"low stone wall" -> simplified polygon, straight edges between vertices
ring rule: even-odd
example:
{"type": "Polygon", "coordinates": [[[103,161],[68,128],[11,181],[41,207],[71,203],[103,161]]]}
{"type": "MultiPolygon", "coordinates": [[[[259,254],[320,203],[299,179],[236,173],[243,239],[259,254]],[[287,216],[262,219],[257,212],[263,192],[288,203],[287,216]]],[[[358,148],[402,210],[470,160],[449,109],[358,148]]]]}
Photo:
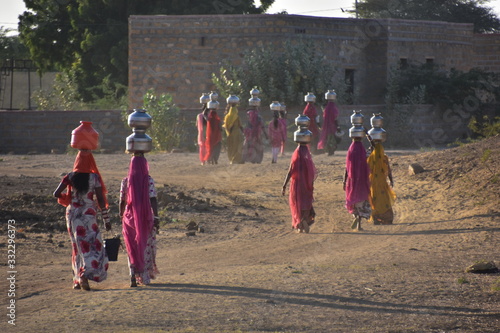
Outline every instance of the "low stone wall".
{"type": "MultiPolygon", "coordinates": [[[[81,120],[93,122],[93,126],[99,133],[100,149],[109,152],[123,152],[125,148],[125,139],[132,132],[121,119],[121,111],[117,110],[107,111],[0,111],[0,136],[2,144],[0,148],[0,154],[14,153],[23,154],[34,152],[39,153],[66,152],[70,143],[72,130],[79,126],[81,120]]],[[[471,115],[465,110],[450,110],[443,112],[437,111],[432,105],[398,106],[393,114],[407,118],[401,126],[395,116],[390,117],[385,105],[339,105],[340,114],[338,120],[345,133],[345,135],[338,149],[345,150],[349,145],[348,130],[351,126],[350,119],[353,110],[362,110],[365,117],[365,127],[370,128],[370,119],[373,113],[381,113],[384,118],[384,128],[388,133],[387,148],[397,147],[402,148],[431,147],[443,146],[460,138],[466,137],[468,133],[467,125],[471,115]]],[[[198,109],[182,109],[180,116],[186,123],[188,131],[181,148],[192,150],[196,149],[197,130],[195,124],[196,115],[201,111],[198,109]]],[[[293,108],[288,110],[288,148],[292,149],[296,146],[293,142],[293,132],[297,129],[294,124],[295,117],[302,112],[304,108],[293,108]]],[[[272,113],[264,107],[261,114],[267,124],[272,120],[272,113]]],[[[246,123],[246,111],[243,107],[239,112],[243,123],[246,123]]],[[[321,107],[317,106],[318,114],[322,115],[321,107]]],[[[219,113],[223,119],[223,108],[219,113]]]]}
{"type": "Polygon", "coordinates": [[[125,150],[125,138],[132,133],[130,128],[126,127],[121,119],[121,111],[117,110],[107,111],[0,111],[0,136],[2,144],[0,150],[0,154],[13,153],[19,154],[34,153],[49,153],[54,152],[65,153],[70,144],[72,130],[79,126],[81,121],[91,121],[94,129],[99,132],[99,139],[100,149],[113,152],[125,150]]]}

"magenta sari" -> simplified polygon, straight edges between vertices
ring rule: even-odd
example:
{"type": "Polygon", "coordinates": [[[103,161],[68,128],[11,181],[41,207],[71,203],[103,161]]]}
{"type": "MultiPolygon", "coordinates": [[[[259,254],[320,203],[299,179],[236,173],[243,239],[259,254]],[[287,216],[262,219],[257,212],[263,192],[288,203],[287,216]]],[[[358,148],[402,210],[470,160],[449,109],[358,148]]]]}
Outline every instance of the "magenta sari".
{"type": "Polygon", "coordinates": [[[329,101],[323,112],[323,123],[322,130],[320,135],[320,139],[317,146],[318,149],[324,149],[328,141],[328,136],[335,135],[337,127],[336,121],[338,116],[339,112],[334,102],[329,101]]]}
{"type": "MultiPolygon", "coordinates": [[[[290,169],[291,175],[290,181],[289,202],[292,218],[292,227],[295,229],[299,229],[305,211],[309,211],[308,216],[315,214],[312,212],[314,199],[313,197],[314,181],[317,175],[317,172],[313,162],[309,148],[305,145],[299,145],[294,152],[291,159],[290,169]]],[[[310,226],[315,220],[311,219],[308,222],[310,226]]]]}
{"type": "Polygon", "coordinates": [[[370,182],[369,177],[370,171],[367,162],[365,149],[361,141],[353,141],[348,150],[346,157],[346,168],[347,172],[346,189],[346,208],[352,215],[355,211],[354,204],[369,200],[370,190],[370,182]]]}
{"type": "Polygon", "coordinates": [[[123,217],[123,234],[129,258],[130,265],[134,267],[136,275],[144,272],[145,264],[145,250],[148,243],[148,239],[152,233],[154,225],[153,218],[153,212],[151,206],[149,192],[149,167],[146,159],[142,156],[134,156],[131,160],[128,176],[128,188],[126,196],[127,202],[123,217]]]}

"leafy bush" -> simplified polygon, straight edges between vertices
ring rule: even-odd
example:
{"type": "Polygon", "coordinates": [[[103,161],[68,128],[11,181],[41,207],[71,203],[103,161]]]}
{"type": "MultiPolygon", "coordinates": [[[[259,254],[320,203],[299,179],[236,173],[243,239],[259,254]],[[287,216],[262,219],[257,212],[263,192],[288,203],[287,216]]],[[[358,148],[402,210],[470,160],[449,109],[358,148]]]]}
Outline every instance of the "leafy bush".
{"type": "Polygon", "coordinates": [[[236,66],[226,62],[220,70],[219,74],[212,74],[212,80],[220,94],[224,97],[233,94],[250,97],[249,92],[253,87],[257,87],[261,92],[260,96],[263,105],[268,105],[274,100],[284,102],[289,106],[303,105],[305,95],[309,92],[313,92],[317,97],[317,102],[322,102],[326,91],[333,88],[337,91],[339,101],[342,105],[345,100],[352,100],[352,96],[343,93],[347,87],[343,80],[334,81],[336,70],[326,61],[326,57],[319,52],[312,41],[304,40],[288,40],[278,46],[272,47],[268,46],[256,49],[245,55],[243,64],[236,66]]]}
{"type": "Polygon", "coordinates": [[[142,108],[145,109],[152,118],[152,125],[150,129],[148,129],[147,133],[153,140],[153,148],[156,150],[169,151],[173,148],[179,147],[182,139],[185,125],[182,121],[179,120],[179,108],[174,104],[172,96],[169,94],[163,94],[157,95],[153,89],[149,89],[143,97],[143,104],[142,108]]]}
{"type": "Polygon", "coordinates": [[[492,119],[487,116],[483,116],[482,121],[476,120],[476,117],[472,117],[468,125],[469,129],[470,129],[475,133],[481,137],[488,138],[500,134],[500,115],[492,119]]]}

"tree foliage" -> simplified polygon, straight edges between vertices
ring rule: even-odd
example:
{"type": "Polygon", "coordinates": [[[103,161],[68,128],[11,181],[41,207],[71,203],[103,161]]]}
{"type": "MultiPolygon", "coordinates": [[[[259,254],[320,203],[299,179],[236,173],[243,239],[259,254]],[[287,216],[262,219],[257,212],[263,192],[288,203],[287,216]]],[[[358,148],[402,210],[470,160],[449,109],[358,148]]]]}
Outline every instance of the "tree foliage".
{"type": "MultiPolygon", "coordinates": [[[[218,74],[212,74],[212,80],[223,97],[233,94],[237,94],[241,96],[250,96],[249,91],[256,86],[261,92],[260,97],[263,105],[269,104],[274,100],[285,102],[287,106],[294,106],[303,105],[305,95],[309,92],[313,92],[317,97],[318,103],[324,99],[324,93],[333,87],[341,92],[346,90],[345,82],[334,82],[335,69],[317,49],[312,41],[304,40],[298,40],[292,41],[288,40],[275,47],[268,46],[254,50],[245,55],[242,66],[234,66],[229,63],[225,63],[218,74]]],[[[339,93],[339,99],[345,98],[345,94],[339,93]]]]}
{"type": "Polygon", "coordinates": [[[84,101],[88,101],[102,98],[107,92],[112,91],[119,97],[125,93],[128,82],[128,19],[130,15],[154,15],[158,14],[175,15],[200,14],[252,14],[263,13],[275,0],[261,0],[261,7],[256,7],[253,0],[218,0],[212,1],[194,0],[188,1],[174,0],[170,1],[156,0],[131,0],[127,1],[115,0],[24,0],[27,10],[20,16],[19,29],[21,39],[29,49],[32,57],[41,72],[54,69],[65,72],[75,78],[79,94],[84,101]]]}
{"type": "Polygon", "coordinates": [[[20,39],[18,35],[13,35],[9,36],[9,32],[13,31],[10,29],[5,29],[2,25],[0,28],[0,67],[8,59],[29,59],[30,55],[28,49],[22,44],[20,39]]]}
{"type": "Polygon", "coordinates": [[[394,104],[429,104],[438,105],[442,109],[452,108],[456,105],[463,105],[468,99],[473,98],[475,104],[488,104],[495,103],[500,100],[500,75],[475,68],[467,72],[452,69],[449,71],[442,70],[438,65],[430,64],[415,65],[411,64],[407,68],[395,70],[391,73],[390,81],[388,85],[390,96],[387,98],[394,104]]]}
{"type": "Polygon", "coordinates": [[[424,20],[441,21],[461,23],[473,23],[475,32],[480,33],[500,31],[500,21],[491,7],[485,6],[490,0],[439,0],[441,1],[430,0],[359,0],[357,7],[358,16],[362,18],[392,18],[416,20],[424,20]]]}

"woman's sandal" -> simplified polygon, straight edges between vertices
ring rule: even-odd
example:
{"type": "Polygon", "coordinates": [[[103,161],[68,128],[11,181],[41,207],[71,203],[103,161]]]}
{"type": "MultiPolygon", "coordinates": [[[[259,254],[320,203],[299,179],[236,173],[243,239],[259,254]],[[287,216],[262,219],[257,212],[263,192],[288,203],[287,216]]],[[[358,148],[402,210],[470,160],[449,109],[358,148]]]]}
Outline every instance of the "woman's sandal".
{"type": "Polygon", "coordinates": [[[89,284],[88,279],[84,277],[81,277],[80,280],[80,284],[82,289],[87,291],[91,290],[89,284]]]}
{"type": "Polygon", "coordinates": [[[73,287],[73,289],[77,290],[81,289],[80,283],[76,282],[74,282],[73,287]]]}
{"type": "Polygon", "coordinates": [[[130,287],[137,287],[137,284],[135,276],[132,276],[131,278],[131,282],[130,287]]]}

